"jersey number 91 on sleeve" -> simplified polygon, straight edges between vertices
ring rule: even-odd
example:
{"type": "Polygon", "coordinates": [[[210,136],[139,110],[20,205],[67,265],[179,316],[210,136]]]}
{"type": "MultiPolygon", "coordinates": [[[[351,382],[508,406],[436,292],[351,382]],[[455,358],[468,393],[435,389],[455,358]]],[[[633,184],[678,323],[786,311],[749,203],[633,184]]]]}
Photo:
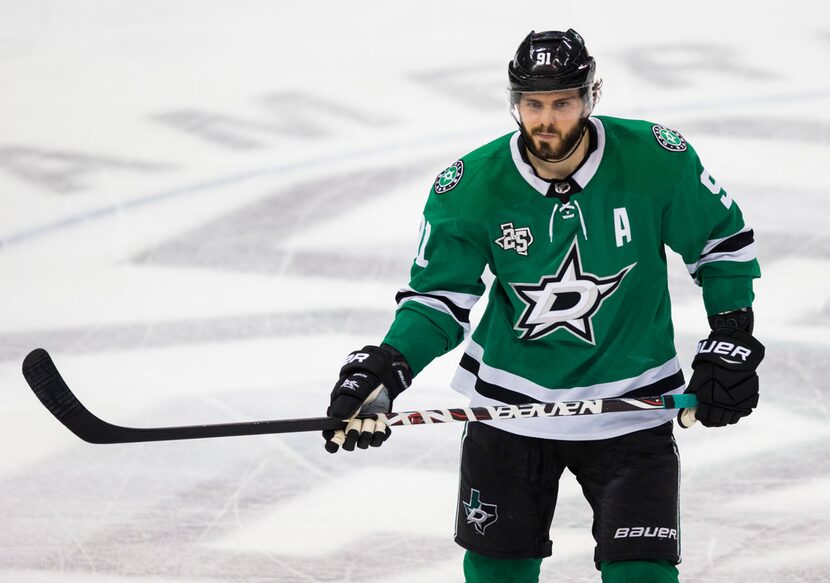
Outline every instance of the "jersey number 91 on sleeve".
{"type": "Polygon", "coordinates": [[[704,168],[700,176],[700,181],[712,194],[717,195],[724,191],[720,199],[721,203],[728,209],[731,207],[733,200],[729,194],[723,189],[721,184],[709,174],[709,172],[704,168]]]}
{"type": "Polygon", "coordinates": [[[424,219],[422,219],[419,237],[419,244],[417,254],[415,260],[415,265],[426,268],[429,262],[425,257],[425,251],[431,230],[431,226],[429,222],[424,219]]]}

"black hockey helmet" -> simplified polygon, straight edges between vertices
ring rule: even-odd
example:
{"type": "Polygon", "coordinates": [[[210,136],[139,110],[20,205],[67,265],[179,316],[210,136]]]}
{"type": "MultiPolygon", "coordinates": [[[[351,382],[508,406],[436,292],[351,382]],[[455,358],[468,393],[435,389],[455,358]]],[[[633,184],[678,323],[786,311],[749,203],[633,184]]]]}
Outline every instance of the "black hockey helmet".
{"type": "Polygon", "coordinates": [[[589,54],[581,36],[571,28],[564,32],[558,31],[530,32],[520,45],[513,59],[508,65],[509,89],[511,93],[553,91],[580,88],[593,88],[596,64],[589,54]]]}

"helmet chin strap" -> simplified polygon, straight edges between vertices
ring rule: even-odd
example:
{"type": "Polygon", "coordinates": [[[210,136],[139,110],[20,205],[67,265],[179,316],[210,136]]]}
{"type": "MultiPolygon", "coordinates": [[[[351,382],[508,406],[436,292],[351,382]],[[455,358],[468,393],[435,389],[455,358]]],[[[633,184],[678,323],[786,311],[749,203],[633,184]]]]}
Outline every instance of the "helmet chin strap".
{"type": "Polygon", "coordinates": [[[581,142],[587,129],[588,118],[587,116],[580,119],[581,130],[579,135],[579,139],[576,140],[573,146],[566,155],[560,158],[546,158],[539,152],[533,142],[532,138],[527,132],[521,122],[517,120],[521,133],[525,140],[525,145],[530,152],[536,157],[546,162],[553,163],[557,163],[565,161],[574,154],[581,142]]]}

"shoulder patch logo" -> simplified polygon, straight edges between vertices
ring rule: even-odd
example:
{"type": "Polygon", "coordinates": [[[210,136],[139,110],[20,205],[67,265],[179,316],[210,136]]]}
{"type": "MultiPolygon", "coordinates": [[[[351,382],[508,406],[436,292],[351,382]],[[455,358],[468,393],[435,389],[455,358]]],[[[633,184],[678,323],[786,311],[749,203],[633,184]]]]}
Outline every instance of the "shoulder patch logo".
{"type": "Polygon", "coordinates": [[[687,143],[680,133],[676,131],[661,125],[652,125],[652,131],[654,136],[657,141],[664,149],[675,152],[687,151],[687,143]]]}
{"type": "Polygon", "coordinates": [[[464,169],[463,161],[459,160],[438,175],[434,183],[434,189],[436,194],[442,194],[456,187],[463,175],[464,169]]]}

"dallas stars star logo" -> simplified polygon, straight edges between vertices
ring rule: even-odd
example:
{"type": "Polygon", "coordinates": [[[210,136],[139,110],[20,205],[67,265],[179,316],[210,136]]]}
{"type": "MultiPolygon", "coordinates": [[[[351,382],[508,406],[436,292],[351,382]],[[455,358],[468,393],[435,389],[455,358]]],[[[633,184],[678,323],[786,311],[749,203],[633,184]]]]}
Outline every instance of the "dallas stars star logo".
{"type": "Polygon", "coordinates": [[[603,302],[615,292],[625,276],[637,263],[632,264],[624,268],[615,275],[604,278],[585,272],[582,267],[577,240],[572,245],[555,275],[542,277],[537,284],[511,283],[514,292],[527,305],[514,329],[520,330],[522,339],[534,340],[545,336],[560,328],[564,328],[579,338],[595,345],[592,318],[598,311],[603,302]]]}
{"type": "Polygon", "coordinates": [[[480,498],[480,491],[475,489],[471,489],[470,502],[462,501],[467,520],[467,524],[471,524],[478,534],[484,535],[486,528],[494,523],[498,520],[498,505],[483,503],[480,498]]]}

